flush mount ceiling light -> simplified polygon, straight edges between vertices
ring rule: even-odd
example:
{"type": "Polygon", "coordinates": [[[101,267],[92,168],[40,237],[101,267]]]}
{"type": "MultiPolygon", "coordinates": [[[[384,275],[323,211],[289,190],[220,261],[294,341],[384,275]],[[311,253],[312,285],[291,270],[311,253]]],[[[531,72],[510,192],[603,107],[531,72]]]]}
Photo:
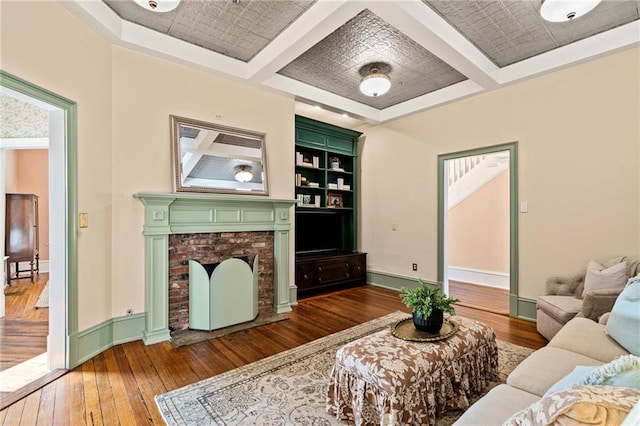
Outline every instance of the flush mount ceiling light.
{"type": "Polygon", "coordinates": [[[389,65],[381,63],[373,63],[364,66],[360,70],[360,74],[363,76],[361,80],[359,88],[362,93],[367,96],[375,97],[383,95],[390,89],[391,83],[389,75],[387,74],[391,67],[389,65]]]}
{"type": "Polygon", "coordinates": [[[599,4],[601,0],[542,0],[542,3],[540,11],[541,16],[546,20],[550,22],[564,22],[573,20],[582,16],[589,12],[599,4]]]}
{"type": "Polygon", "coordinates": [[[174,10],[179,4],[180,0],[134,0],[136,4],[148,10],[156,12],[168,12],[174,10]]]}
{"type": "Polygon", "coordinates": [[[245,183],[250,181],[253,177],[250,166],[242,165],[243,166],[239,166],[236,170],[235,178],[237,181],[245,183]]]}

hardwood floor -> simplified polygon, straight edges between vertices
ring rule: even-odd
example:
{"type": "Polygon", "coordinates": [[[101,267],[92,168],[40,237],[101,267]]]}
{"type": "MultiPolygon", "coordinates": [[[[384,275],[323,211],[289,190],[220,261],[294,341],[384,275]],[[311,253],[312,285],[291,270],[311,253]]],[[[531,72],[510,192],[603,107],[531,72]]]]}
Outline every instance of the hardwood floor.
{"type": "MultiPolygon", "coordinates": [[[[289,319],[176,349],[168,342],[147,346],[138,341],[114,346],[0,412],[0,425],[48,425],[52,424],[77,425],[131,425],[164,424],[155,404],[154,396],[201,380],[395,311],[410,312],[402,303],[395,291],[368,285],[303,299],[288,315],[289,319]]],[[[536,332],[535,324],[480,310],[460,306],[456,308],[459,315],[479,320],[493,327],[499,339],[536,349],[546,345],[546,340],[536,332]]]]}
{"type": "Polygon", "coordinates": [[[509,290],[479,285],[457,281],[449,280],[449,296],[460,300],[460,304],[469,307],[488,311],[500,314],[509,315],[509,290]]]}
{"type": "Polygon", "coordinates": [[[48,319],[49,309],[35,309],[35,305],[43,288],[48,280],[48,273],[41,273],[37,278],[35,283],[31,283],[30,278],[24,278],[12,281],[12,286],[4,288],[5,296],[5,317],[0,318],[0,372],[47,351],[48,319]]]}

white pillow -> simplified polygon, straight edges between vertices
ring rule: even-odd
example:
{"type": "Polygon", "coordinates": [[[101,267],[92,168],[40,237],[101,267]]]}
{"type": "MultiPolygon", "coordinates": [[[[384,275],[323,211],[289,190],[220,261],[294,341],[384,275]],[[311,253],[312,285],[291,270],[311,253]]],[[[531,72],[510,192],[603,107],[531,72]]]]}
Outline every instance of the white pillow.
{"type": "Polygon", "coordinates": [[[618,288],[623,289],[628,280],[627,273],[627,262],[624,261],[607,268],[592,260],[588,264],[584,285],[583,295],[589,291],[611,288],[618,288]]]}
{"type": "Polygon", "coordinates": [[[606,326],[606,333],[632,354],[640,356],[640,281],[636,281],[629,284],[618,297],[612,310],[606,326]]]}

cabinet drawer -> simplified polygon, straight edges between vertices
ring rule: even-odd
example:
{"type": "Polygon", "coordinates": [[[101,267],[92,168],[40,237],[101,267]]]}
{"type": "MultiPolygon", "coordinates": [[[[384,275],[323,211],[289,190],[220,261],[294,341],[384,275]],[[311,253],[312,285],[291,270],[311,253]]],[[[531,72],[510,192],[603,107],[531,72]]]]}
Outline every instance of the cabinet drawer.
{"type": "Polygon", "coordinates": [[[366,257],[363,255],[353,257],[352,262],[352,278],[355,279],[366,278],[366,257]]]}
{"type": "Polygon", "coordinates": [[[296,265],[296,285],[301,289],[305,289],[313,287],[314,281],[314,263],[304,263],[296,265]]]}
{"type": "Polygon", "coordinates": [[[342,259],[338,260],[317,262],[316,274],[317,272],[317,280],[318,284],[326,284],[338,281],[342,281],[351,277],[351,268],[348,259],[342,259]]]}

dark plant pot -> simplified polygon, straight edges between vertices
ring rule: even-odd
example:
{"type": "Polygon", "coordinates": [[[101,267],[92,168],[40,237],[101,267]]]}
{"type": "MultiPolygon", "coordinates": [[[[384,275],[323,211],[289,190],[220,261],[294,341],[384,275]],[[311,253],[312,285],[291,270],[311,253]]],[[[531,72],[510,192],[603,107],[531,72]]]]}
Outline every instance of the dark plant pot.
{"type": "Polygon", "coordinates": [[[444,318],[443,311],[439,309],[434,308],[430,316],[424,319],[420,314],[413,312],[413,321],[414,325],[418,330],[434,334],[438,334],[443,324],[444,318]]]}

